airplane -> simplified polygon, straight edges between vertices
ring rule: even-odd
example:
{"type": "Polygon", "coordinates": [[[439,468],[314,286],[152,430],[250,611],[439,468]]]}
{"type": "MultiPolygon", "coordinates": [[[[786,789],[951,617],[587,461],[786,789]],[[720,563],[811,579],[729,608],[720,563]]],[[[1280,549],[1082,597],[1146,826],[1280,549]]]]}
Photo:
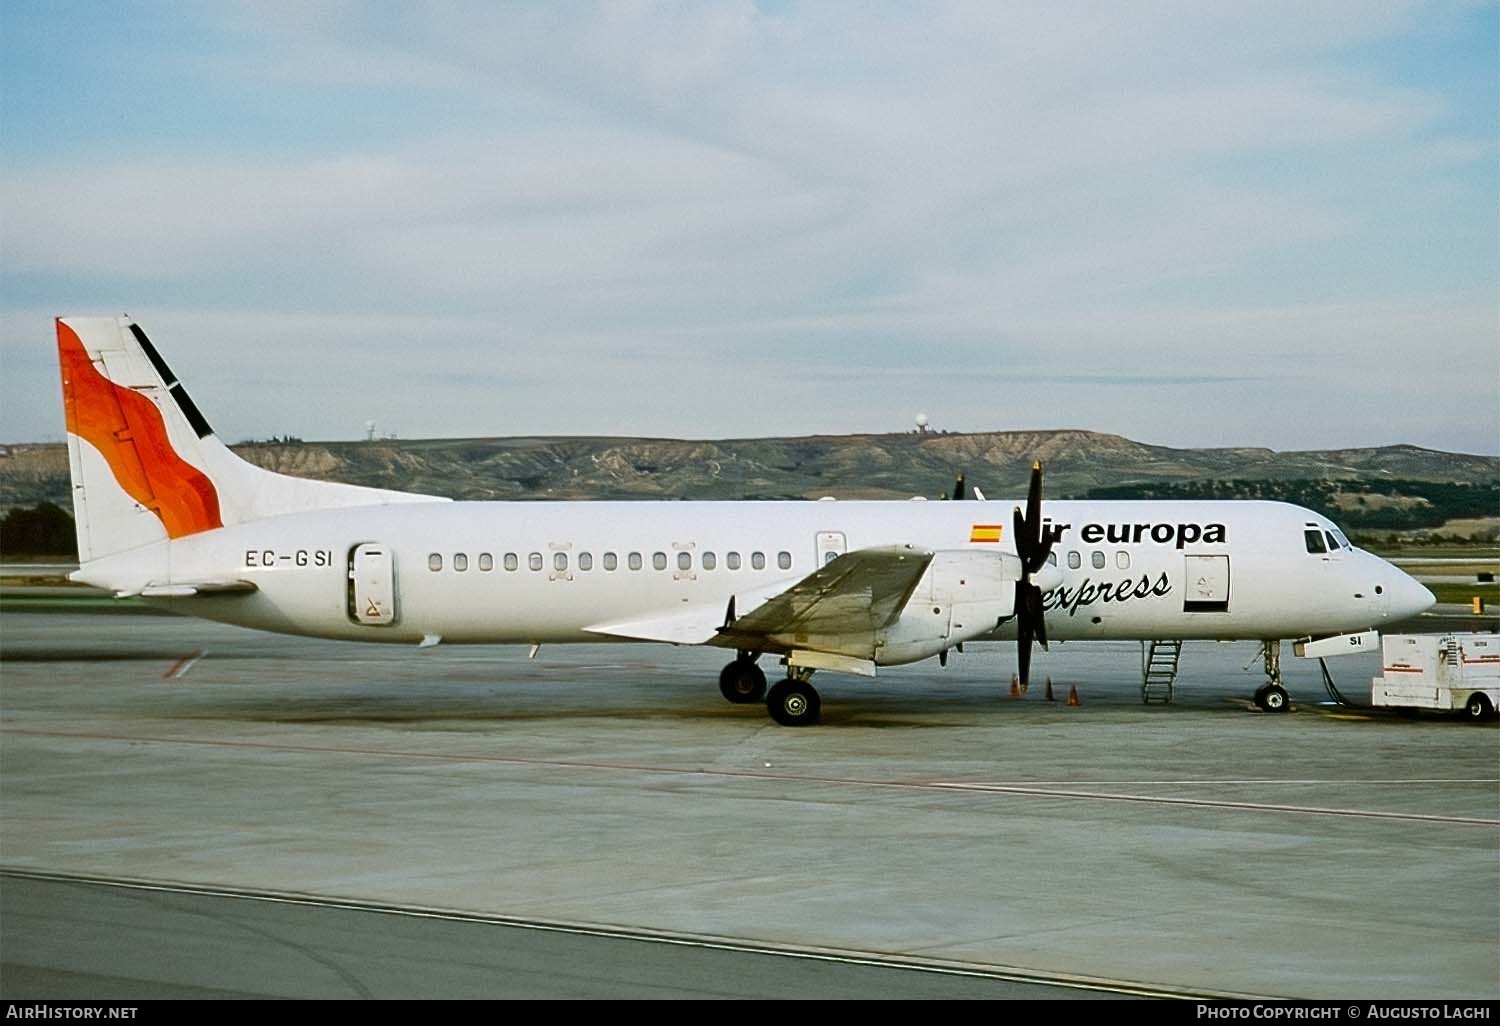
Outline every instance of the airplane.
{"type": "Polygon", "coordinates": [[[1433,593],[1390,564],[1358,548],[1326,517],[1291,504],[1261,501],[1049,501],[1043,511],[1041,465],[1034,465],[1025,501],[791,501],[477,502],[285,476],[253,466],[225,446],[134,319],[61,317],[56,320],[80,566],[71,579],[217,621],[286,634],[401,644],[541,644],[623,641],[718,647],[735,653],[718,677],[722,695],[734,703],[765,702],[772,720],[790,727],[818,723],[822,701],[809,681],[817,670],[874,676],[880,668],[947,656],[967,642],[1015,640],[1020,686],[1028,684],[1032,646],[1049,640],[1158,639],[1252,640],[1262,643],[1268,677],[1254,699],[1267,712],[1288,708],[1278,666],[1281,640],[1362,632],[1412,617],[1434,604],[1433,593]],[[786,677],[768,689],[763,656],[778,657],[786,677]]]}

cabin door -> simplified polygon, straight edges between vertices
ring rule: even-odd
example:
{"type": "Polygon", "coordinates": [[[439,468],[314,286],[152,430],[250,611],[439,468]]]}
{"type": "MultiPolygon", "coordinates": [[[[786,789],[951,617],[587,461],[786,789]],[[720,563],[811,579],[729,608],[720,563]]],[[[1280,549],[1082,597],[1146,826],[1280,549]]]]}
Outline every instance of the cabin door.
{"type": "Polygon", "coordinates": [[[396,615],[394,561],[389,547],[375,543],[364,543],[351,550],[349,559],[347,605],[350,619],[359,624],[372,625],[388,625],[394,623],[396,615]]]}
{"type": "Polygon", "coordinates": [[[1229,608],[1230,582],[1229,555],[1189,555],[1185,558],[1185,569],[1184,612],[1227,612],[1229,608]]]}

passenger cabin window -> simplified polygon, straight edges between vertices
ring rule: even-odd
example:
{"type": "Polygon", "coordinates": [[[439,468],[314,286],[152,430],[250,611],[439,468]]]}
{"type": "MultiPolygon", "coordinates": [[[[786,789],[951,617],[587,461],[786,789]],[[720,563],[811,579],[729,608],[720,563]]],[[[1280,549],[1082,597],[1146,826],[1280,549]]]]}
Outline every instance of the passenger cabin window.
{"type": "Polygon", "coordinates": [[[702,554],[702,566],[704,570],[709,571],[716,569],[717,561],[715,552],[707,551],[702,554]]]}
{"type": "Polygon", "coordinates": [[[443,559],[441,554],[433,553],[429,555],[428,565],[430,571],[441,571],[443,566],[443,559]]]}
{"type": "Polygon", "coordinates": [[[505,554],[503,563],[506,571],[516,571],[519,565],[518,554],[511,552],[505,554]]]}
{"type": "Polygon", "coordinates": [[[1130,556],[1128,552],[1122,550],[1117,552],[1116,557],[1116,567],[1123,570],[1129,570],[1131,563],[1130,556]]]}
{"type": "Polygon", "coordinates": [[[741,566],[741,558],[738,552],[732,551],[726,554],[726,568],[732,571],[739,570],[741,566]]]}
{"type": "Polygon", "coordinates": [[[608,552],[603,555],[602,564],[604,571],[616,571],[618,564],[618,560],[616,554],[612,552],[608,552]]]}
{"type": "Polygon", "coordinates": [[[1309,528],[1304,532],[1307,552],[1311,554],[1322,554],[1328,552],[1323,537],[1322,532],[1316,529],[1309,528]]]}
{"type": "Polygon", "coordinates": [[[638,552],[631,552],[628,556],[628,566],[630,570],[635,571],[641,570],[643,566],[643,561],[642,554],[638,552]]]}
{"type": "Polygon", "coordinates": [[[455,571],[462,572],[468,570],[468,558],[466,554],[462,553],[456,553],[453,557],[453,567],[455,571]]]}
{"type": "Polygon", "coordinates": [[[1070,569],[1079,569],[1081,566],[1081,554],[1076,551],[1070,551],[1067,556],[1067,564],[1070,569]]]}
{"type": "Polygon", "coordinates": [[[758,570],[764,569],[766,564],[765,557],[762,552],[757,551],[752,553],[751,558],[751,565],[753,569],[758,570]]]}
{"type": "Polygon", "coordinates": [[[663,552],[657,552],[653,554],[652,561],[653,567],[657,570],[665,570],[667,566],[667,555],[663,552]]]}
{"type": "Polygon", "coordinates": [[[528,558],[528,565],[532,571],[541,571],[543,568],[543,556],[539,553],[531,553],[528,558]]]}
{"type": "Polygon", "coordinates": [[[679,570],[686,571],[690,570],[692,565],[692,558],[690,552],[678,552],[677,559],[677,565],[679,570]]]}
{"type": "Polygon", "coordinates": [[[493,570],[494,566],[494,562],[492,554],[486,552],[479,555],[478,560],[478,569],[482,572],[489,572],[493,570]]]}
{"type": "Polygon", "coordinates": [[[783,570],[789,570],[792,566],[792,558],[790,553],[786,551],[782,551],[778,553],[777,560],[779,568],[783,570]]]}
{"type": "Polygon", "coordinates": [[[558,552],[554,554],[553,564],[556,571],[566,571],[568,568],[568,555],[564,552],[558,552]]]}
{"type": "Polygon", "coordinates": [[[592,553],[583,552],[578,554],[578,569],[581,571],[588,571],[592,569],[593,561],[592,553]]]}
{"type": "Polygon", "coordinates": [[[1104,569],[1106,565],[1106,559],[1105,554],[1101,551],[1094,551],[1091,555],[1091,560],[1092,566],[1096,569],[1104,569]]]}

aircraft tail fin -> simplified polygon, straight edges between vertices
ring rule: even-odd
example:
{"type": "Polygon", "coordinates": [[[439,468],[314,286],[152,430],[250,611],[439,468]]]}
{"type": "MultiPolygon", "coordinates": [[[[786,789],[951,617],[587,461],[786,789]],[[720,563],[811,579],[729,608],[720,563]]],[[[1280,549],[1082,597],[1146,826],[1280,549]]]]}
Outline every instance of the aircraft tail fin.
{"type": "Polygon", "coordinates": [[[239,458],[215,436],[208,422],[141,328],[131,318],[65,318],[56,320],[79,555],[82,563],[166,539],[175,539],[228,525],[314,509],[415,501],[447,501],[439,497],[289,477],[259,468],[239,458]]]}

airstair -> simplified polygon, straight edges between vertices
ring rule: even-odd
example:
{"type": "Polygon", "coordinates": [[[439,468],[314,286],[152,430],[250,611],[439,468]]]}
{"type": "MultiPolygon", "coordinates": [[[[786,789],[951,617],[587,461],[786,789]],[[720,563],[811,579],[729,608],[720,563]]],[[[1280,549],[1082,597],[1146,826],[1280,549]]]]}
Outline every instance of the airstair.
{"type": "Polygon", "coordinates": [[[1143,703],[1149,704],[1154,700],[1168,703],[1172,702],[1174,685],[1177,674],[1182,644],[1180,640],[1153,640],[1149,642],[1142,641],[1142,682],[1141,693],[1143,703]]]}

